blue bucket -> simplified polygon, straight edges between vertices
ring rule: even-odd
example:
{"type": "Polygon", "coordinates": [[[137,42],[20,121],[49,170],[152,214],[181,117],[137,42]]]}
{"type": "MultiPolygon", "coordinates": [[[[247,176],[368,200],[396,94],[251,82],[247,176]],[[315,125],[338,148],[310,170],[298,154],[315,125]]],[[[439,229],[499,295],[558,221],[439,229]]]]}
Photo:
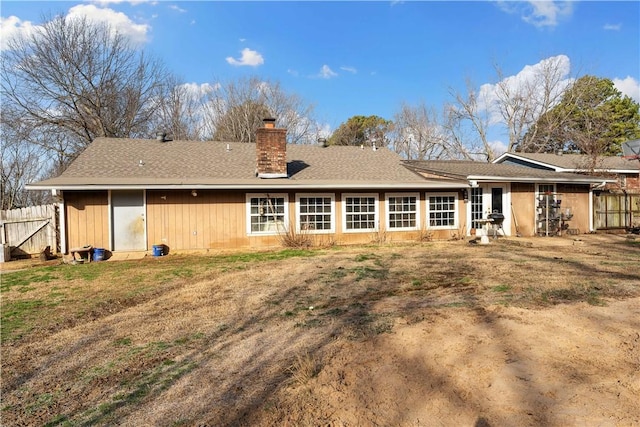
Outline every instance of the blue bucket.
{"type": "Polygon", "coordinates": [[[153,255],[154,257],[163,256],[164,254],[164,245],[153,245],[153,255]]]}
{"type": "Polygon", "coordinates": [[[94,248],[93,251],[93,260],[96,261],[103,261],[105,258],[105,249],[103,248],[94,248]]]}

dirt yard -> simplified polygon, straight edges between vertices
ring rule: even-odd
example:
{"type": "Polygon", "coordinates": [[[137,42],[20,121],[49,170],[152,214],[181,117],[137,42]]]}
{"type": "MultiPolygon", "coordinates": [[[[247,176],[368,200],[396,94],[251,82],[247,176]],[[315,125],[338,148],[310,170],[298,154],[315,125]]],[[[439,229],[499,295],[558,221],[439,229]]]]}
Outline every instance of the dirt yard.
{"type": "Polygon", "coordinates": [[[461,241],[393,244],[251,254],[235,257],[224,255],[176,255],[123,262],[38,266],[2,275],[2,425],[256,426],[640,426],[640,237],[617,235],[586,235],[569,238],[500,239],[485,246],[461,241]]]}

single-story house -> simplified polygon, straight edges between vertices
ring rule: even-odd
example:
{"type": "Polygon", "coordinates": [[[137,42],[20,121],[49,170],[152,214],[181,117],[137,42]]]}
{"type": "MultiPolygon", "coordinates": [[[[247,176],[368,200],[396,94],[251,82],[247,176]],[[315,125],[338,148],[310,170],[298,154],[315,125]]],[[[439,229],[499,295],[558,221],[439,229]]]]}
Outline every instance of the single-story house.
{"type": "Polygon", "coordinates": [[[448,162],[450,169],[429,171],[431,163],[404,162],[397,154],[385,148],[286,144],[286,129],[276,128],[271,118],[256,133],[256,143],[237,143],[140,139],[96,138],[59,177],[31,184],[27,188],[35,190],[51,190],[60,205],[61,251],[68,254],[71,248],[89,245],[113,251],[148,251],[157,245],[163,245],[174,251],[197,249],[242,248],[278,246],[289,233],[307,236],[313,244],[367,243],[373,240],[415,240],[428,233],[434,240],[468,236],[479,223],[475,221],[495,209],[503,209],[505,235],[536,235],[536,195],[562,193],[564,206],[573,207],[572,228],[589,231],[588,195],[598,180],[591,177],[542,171],[498,165],[448,162]]]}
{"type": "Polygon", "coordinates": [[[593,194],[592,205],[595,229],[622,229],[640,225],[640,161],[629,157],[619,156],[599,157],[593,165],[589,156],[578,154],[528,153],[505,153],[497,158],[493,163],[505,165],[515,165],[530,168],[564,173],[593,174],[606,177],[611,180],[604,185],[599,186],[593,194]]]}

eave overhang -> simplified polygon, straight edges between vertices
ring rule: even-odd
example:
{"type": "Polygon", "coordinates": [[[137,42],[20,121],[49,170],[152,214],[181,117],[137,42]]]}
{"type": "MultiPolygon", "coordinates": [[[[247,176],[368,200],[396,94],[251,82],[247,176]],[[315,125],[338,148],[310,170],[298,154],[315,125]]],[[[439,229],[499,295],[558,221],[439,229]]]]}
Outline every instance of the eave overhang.
{"type": "Polygon", "coordinates": [[[614,179],[587,177],[583,179],[572,177],[568,178],[561,175],[550,177],[507,177],[497,176],[475,175],[470,175],[466,178],[470,181],[483,182],[510,182],[533,183],[545,182],[552,183],[592,184],[609,183],[616,183],[618,181],[614,179]]]}
{"type": "Polygon", "coordinates": [[[308,190],[359,190],[378,189],[382,190],[433,189],[458,189],[468,187],[466,182],[430,182],[418,183],[414,182],[406,183],[371,182],[363,183],[315,183],[311,184],[295,183],[284,183],[271,180],[267,183],[255,184],[221,184],[217,185],[190,183],[160,184],[74,184],[28,185],[24,187],[28,190],[93,191],[98,190],[191,190],[195,189],[206,190],[217,190],[258,191],[266,189],[276,189],[301,191],[308,190]]]}

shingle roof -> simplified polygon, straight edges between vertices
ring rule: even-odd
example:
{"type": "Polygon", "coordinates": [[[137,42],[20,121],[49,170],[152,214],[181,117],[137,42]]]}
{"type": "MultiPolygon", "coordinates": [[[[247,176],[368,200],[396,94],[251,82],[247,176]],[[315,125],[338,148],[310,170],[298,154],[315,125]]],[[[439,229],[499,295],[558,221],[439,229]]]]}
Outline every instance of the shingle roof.
{"type": "Polygon", "coordinates": [[[428,174],[432,176],[444,176],[452,179],[471,180],[523,182],[549,181],[558,182],[566,182],[583,183],[602,182],[603,178],[576,174],[564,173],[546,170],[510,165],[471,161],[430,160],[426,161],[406,161],[405,164],[411,169],[422,174],[428,174]]]}
{"type": "MultiPolygon", "coordinates": [[[[549,153],[507,153],[496,160],[503,161],[507,157],[526,159],[568,171],[577,172],[586,170],[590,160],[589,156],[580,154],[564,154],[560,155],[549,153]]],[[[595,171],[608,171],[612,172],[621,171],[640,171],[640,162],[636,160],[630,160],[617,156],[598,157],[595,167],[595,171]]]]}
{"type": "Polygon", "coordinates": [[[348,146],[332,146],[328,147],[287,144],[288,179],[263,179],[256,177],[256,145],[251,143],[202,142],[198,141],[175,141],[161,142],[157,140],[141,139],[98,138],[58,177],[30,185],[29,188],[60,188],[85,185],[90,186],[107,186],[111,185],[166,186],[194,185],[209,186],[290,186],[301,187],[306,185],[365,186],[402,186],[428,187],[428,182],[416,174],[403,167],[399,156],[385,148],[376,149],[348,146]]]}
{"type": "Polygon", "coordinates": [[[239,143],[188,141],[171,141],[163,142],[153,139],[98,138],[58,177],[28,185],[30,189],[68,188],[177,187],[259,188],[264,187],[297,188],[327,187],[344,188],[411,188],[458,187],[468,185],[468,180],[482,180],[522,182],[543,181],[588,183],[602,180],[593,177],[511,165],[464,161],[402,161],[398,155],[385,148],[375,149],[350,146],[319,146],[287,144],[288,178],[264,179],[256,177],[256,146],[252,143],[239,143]]]}

